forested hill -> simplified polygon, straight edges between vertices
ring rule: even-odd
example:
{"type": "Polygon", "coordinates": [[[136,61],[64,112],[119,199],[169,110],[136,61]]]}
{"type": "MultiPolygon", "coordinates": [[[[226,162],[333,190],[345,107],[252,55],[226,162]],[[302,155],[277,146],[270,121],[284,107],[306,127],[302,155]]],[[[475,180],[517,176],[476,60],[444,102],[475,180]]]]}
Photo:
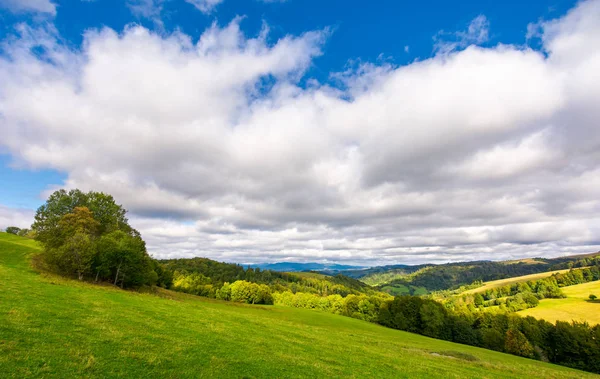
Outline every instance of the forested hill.
{"type": "Polygon", "coordinates": [[[245,268],[241,265],[229,263],[219,262],[206,258],[193,258],[189,259],[175,259],[158,261],[169,271],[173,273],[173,284],[174,288],[190,286],[196,288],[191,292],[206,296],[211,296],[211,292],[227,283],[232,283],[236,281],[247,281],[253,283],[268,285],[274,292],[290,290],[294,292],[312,293],[321,295],[338,294],[344,296],[351,294],[371,294],[376,291],[370,286],[358,280],[339,274],[332,276],[309,272],[295,273],[264,270],[257,268],[245,268]]]}
{"type": "Polygon", "coordinates": [[[600,252],[597,253],[555,258],[538,258],[497,262],[487,261],[462,262],[437,265],[403,266],[391,266],[377,267],[365,270],[344,271],[344,275],[350,276],[358,279],[369,285],[376,286],[387,292],[394,294],[409,293],[414,294],[416,290],[425,291],[434,291],[452,289],[465,285],[469,285],[475,282],[496,280],[562,269],[584,267],[596,264],[600,256],[600,252]]]}
{"type": "Polygon", "coordinates": [[[312,262],[307,263],[293,262],[278,262],[276,263],[269,263],[248,265],[248,267],[255,268],[259,268],[264,270],[268,270],[284,272],[294,272],[317,271],[328,273],[336,273],[345,272],[349,270],[361,270],[366,267],[338,264],[328,264],[312,262]]]}

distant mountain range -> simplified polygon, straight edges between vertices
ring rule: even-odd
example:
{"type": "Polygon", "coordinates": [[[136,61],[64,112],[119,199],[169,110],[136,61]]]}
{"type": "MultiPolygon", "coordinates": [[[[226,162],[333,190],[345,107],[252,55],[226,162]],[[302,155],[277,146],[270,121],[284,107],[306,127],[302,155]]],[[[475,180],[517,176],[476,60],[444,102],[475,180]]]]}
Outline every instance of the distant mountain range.
{"type": "Polygon", "coordinates": [[[323,272],[336,272],[350,270],[358,270],[365,269],[365,266],[358,266],[337,264],[331,263],[332,264],[314,263],[316,262],[309,263],[287,262],[279,262],[275,263],[268,263],[247,265],[247,267],[255,268],[259,268],[262,270],[270,270],[284,272],[318,271],[323,272]]]}

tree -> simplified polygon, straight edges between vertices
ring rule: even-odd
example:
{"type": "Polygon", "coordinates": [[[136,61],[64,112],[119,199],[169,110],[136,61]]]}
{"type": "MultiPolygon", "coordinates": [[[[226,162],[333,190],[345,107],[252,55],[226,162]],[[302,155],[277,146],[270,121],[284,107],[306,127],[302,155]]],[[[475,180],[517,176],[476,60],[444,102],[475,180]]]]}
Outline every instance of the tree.
{"type": "Polygon", "coordinates": [[[529,358],[533,357],[534,350],[530,343],[524,335],[518,330],[514,329],[510,329],[506,332],[505,343],[505,349],[508,353],[529,358]]]}
{"type": "Polygon", "coordinates": [[[57,271],[67,275],[71,275],[76,273],[79,280],[83,280],[84,275],[90,271],[96,251],[95,240],[97,236],[99,223],[93,217],[90,211],[85,207],[75,207],[72,213],[68,213],[62,216],[58,222],[54,235],[47,240],[51,243],[44,252],[46,262],[53,266],[57,271]]]}
{"type": "Polygon", "coordinates": [[[77,207],[85,207],[89,209],[93,215],[93,218],[98,221],[98,234],[108,233],[116,230],[120,230],[130,233],[137,233],[128,224],[125,209],[114,201],[113,197],[107,194],[96,192],[91,192],[85,193],[77,189],[66,191],[62,189],[51,194],[46,203],[37,210],[32,228],[36,233],[35,239],[46,245],[52,245],[57,234],[58,223],[63,216],[72,212],[77,207]]]}
{"type": "Polygon", "coordinates": [[[17,235],[19,234],[20,230],[20,228],[14,226],[10,226],[5,229],[6,233],[17,235]]]}
{"type": "Polygon", "coordinates": [[[445,320],[445,315],[444,310],[441,304],[432,301],[424,303],[421,307],[420,312],[423,334],[427,336],[436,338],[440,336],[445,320]]]}
{"type": "Polygon", "coordinates": [[[103,277],[103,279],[109,280],[115,285],[120,285],[122,287],[138,287],[144,285],[148,285],[155,284],[158,279],[158,275],[154,272],[152,262],[146,251],[144,241],[137,235],[131,235],[119,230],[103,235],[98,242],[99,265],[97,269],[103,277]]]}
{"type": "Polygon", "coordinates": [[[597,296],[594,294],[590,294],[589,297],[590,300],[593,301],[597,299],[597,296]]]}
{"type": "Polygon", "coordinates": [[[503,350],[505,344],[505,340],[502,334],[498,330],[491,328],[481,329],[482,341],[483,347],[493,350],[499,351],[503,350]]]}
{"type": "Polygon", "coordinates": [[[484,303],[484,299],[482,295],[478,293],[474,295],[474,303],[476,307],[482,307],[484,303]]]}

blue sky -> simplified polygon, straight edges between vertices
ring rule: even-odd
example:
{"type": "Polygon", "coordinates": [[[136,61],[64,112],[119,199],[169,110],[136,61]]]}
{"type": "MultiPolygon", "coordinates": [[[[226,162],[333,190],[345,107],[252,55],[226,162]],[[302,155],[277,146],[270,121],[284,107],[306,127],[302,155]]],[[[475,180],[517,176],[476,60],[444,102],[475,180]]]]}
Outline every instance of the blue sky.
{"type": "Polygon", "coordinates": [[[280,1],[238,0],[0,0],[0,229],[11,224],[26,226],[50,189],[62,187],[110,192],[129,209],[132,221],[145,237],[152,254],[163,257],[203,256],[246,263],[287,260],[370,264],[438,262],[568,254],[599,249],[600,203],[592,189],[600,180],[600,129],[597,124],[600,87],[597,71],[600,0],[504,1],[386,1],[371,2],[294,0],[280,1]]]}

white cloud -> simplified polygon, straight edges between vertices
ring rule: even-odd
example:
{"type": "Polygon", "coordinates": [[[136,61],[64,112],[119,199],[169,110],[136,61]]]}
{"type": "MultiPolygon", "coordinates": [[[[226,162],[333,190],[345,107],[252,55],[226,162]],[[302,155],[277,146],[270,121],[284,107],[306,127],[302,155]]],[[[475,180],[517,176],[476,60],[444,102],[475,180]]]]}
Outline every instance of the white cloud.
{"type": "Polygon", "coordinates": [[[199,255],[243,262],[283,260],[336,260],[348,262],[441,261],[559,254],[598,250],[600,200],[595,189],[600,185],[600,142],[599,115],[600,83],[596,68],[600,66],[600,1],[587,1],[561,19],[539,24],[544,53],[512,44],[489,47],[467,46],[487,40],[487,19],[479,18],[464,32],[457,34],[458,44],[428,59],[403,66],[368,64],[334,75],[340,88],[310,80],[308,87],[299,84],[316,56],[321,55],[328,31],[318,31],[267,42],[266,30],[254,39],[243,36],[237,19],[224,28],[214,24],[196,41],[178,32],[164,37],[136,25],[118,33],[109,29],[87,32],[82,50],[71,50],[59,43],[55,31],[18,27],[18,37],[6,41],[7,56],[0,58],[0,143],[15,157],[36,168],[54,168],[68,173],[66,186],[110,192],[132,212],[132,222],[143,234],[152,253],[161,257],[199,255]]]}
{"type": "Polygon", "coordinates": [[[191,4],[199,10],[204,13],[209,13],[219,4],[223,2],[223,0],[185,0],[187,3],[191,4]]]}
{"type": "Polygon", "coordinates": [[[470,45],[479,45],[488,41],[489,35],[489,22],[484,15],[479,15],[470,22],[466,31],[462,31],[450,33],[443,31],[438,32],[434,39],[435,42],[434,49],[438,54],[447,54],[453,51],[464,48],[470,45]]]}
{"type": "Polygon", "coordinates": [[[15,226],[21,228],[29,228],[32,222],[34,214],[34,210],[16,208],[8,207],[0,204],[0,231],[4,230],[7,227],[11,226],[15,226]]]}
{"type": "Polygon", "coordinates": [[[52,15],[56,15],[56,4],[48,0],[0,0],[0,7],[4,7],[9,9],[14,12],[18,13],[23,12],[31,12],[46,13],[52,15]]]}

